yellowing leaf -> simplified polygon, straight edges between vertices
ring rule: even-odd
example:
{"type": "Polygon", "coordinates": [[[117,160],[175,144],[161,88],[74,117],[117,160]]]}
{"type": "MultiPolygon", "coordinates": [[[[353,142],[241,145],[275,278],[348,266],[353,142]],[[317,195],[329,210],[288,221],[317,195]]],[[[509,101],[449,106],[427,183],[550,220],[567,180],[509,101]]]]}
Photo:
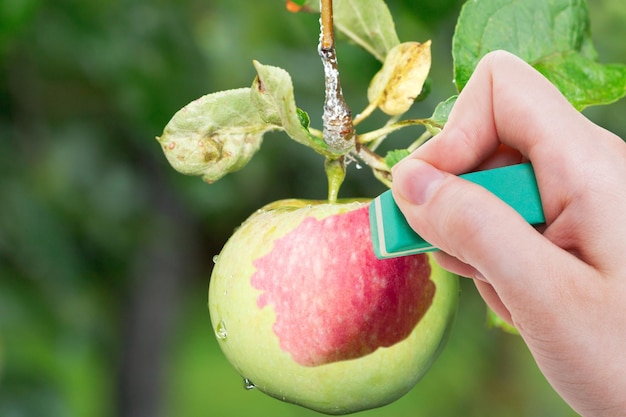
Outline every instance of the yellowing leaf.
{"type": "Polygon", "coordinates": [[[389,52],[381,69],[373,78],[368,89],[368,99],[370,104],[374,104],[388,115],[401,115],[409,109],[422,90],[425,81],[430,71],[431,60],[430,45],[430,40],[424,43],[408,42],[399,44],[389,52]]]}
{"type": "Polygon", "coordinates": [[[254,61],[254,65],[257,72],[257,76],[254,81],[251,90],[251,100],[262,120],[269,124],[282,128],[290,138],[313,149],[322,155],[329,157],[338,157],[326,144],[321,137],[317,137],[310,132],[308,126],[308,115],[297,108],[294,95],[294,89],[291,78],[287,71],[278,67],[267,65],[254,61]],[[307,119],[303,125],[303,118],[307,119]]]}
{"type": "Polygon", "coordinates": [[[157,138],[171,166],[182,174],[202,176],[203,181],[212,183],[228,173],[242,168],[252,157],[260,147],[264,132],[278,128],[262,120],[251,100],[249,87],[206,95],[190,103],[175,114],[165,128],[162,136],[157,138]]]}

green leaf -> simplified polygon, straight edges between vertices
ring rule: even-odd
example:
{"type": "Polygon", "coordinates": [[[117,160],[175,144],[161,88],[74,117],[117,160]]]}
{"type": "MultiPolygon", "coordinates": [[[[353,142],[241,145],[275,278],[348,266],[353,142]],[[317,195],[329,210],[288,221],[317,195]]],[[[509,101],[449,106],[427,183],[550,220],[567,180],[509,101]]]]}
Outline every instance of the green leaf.
{"type": "Polygon", "coordinates": [[[538,69],[557,86],[576,108],[581,109],[587,106],[613,102],[626,94],[626,71],[624,66],[618,65],[603,66],[597,63],[597,55],[591,42],[589,14],[585,0],[473,0],[465,4],[459,17],[453,40],[454,74],[455,82],[459,91],[463,89],[479,61],[488,52],[501,49],[514,53],[538,69]]]}
{"type": "Polygon", "coordinates": [[[434,111],[432,116],[425,121],[425,125],[427,129],[433,136],[437,134],[441,131],[448,119],[450,113],[458,97],[459,96],[455,95],[442,102],[437,105],[434,111]]]}
{"type": "Polygon", "coordinates": [[[201,176],[204,181],[212,183],[228,173],[244,167],[261,145],[263,134],[277,127],[262,119],[250,99],[250,88],[243,88],[205,95],[189,104],[176,113],[166,126],[161,137],[157,137],[166,157],[173,168],[184,174],[201,176]]]}
{"type": "MultiPolygon", "coordinates": [[[[333,4],[334,24],[335,28],[371,54],[383,63],[388,52],[400,43],[392,16],[384,0],[334,0],[333,4]]],[[[320,12],[320,0],[305,0],[302,5],[310,11],[320,12]]]]}
{"type": "Polygon", "coordinates": [[[399,162],[410,154],[410,152],[406,149],[400,149],[396,150],[392,150],[388,152],[387,153],[384,159],[386,164],[389,168],[391,168],[399,162]]]}
{"type": "Polygon", "coordinates": [[[336,28],[370,53],[379,61],[384,62],[389,51],[400,43],[391,14],[384,0],[334,0],[334,23],[336,28]]]}
{"type": "MultiPolygon", "coordinates": [[[[334,26],[351,40],[366,50],[382,63],[388,52],[400,43],[392,16],[384,0],[333,0],[334,26]]],[[[320,0],[307,0],[304,4],[312,10],[320,12],[320,0]]]]}
{"type": "Polygon", "coordinates": [[[566,53],[553,56],[551,59],[535,63],[535,68],[545,76],[561,91],[565,94],[574,107],[580,110],[592,105],[607,104],[618,100],[626,94],[626,65],[602,65],[580,54],[574,53],[566,53]]]}
{"type": "Polygon", "coordinates": [[[277,67],[264,65],[254,60],[257,76],[252,85],[250,97],[262,120],[284,130],[292,139],[313,149],[327,157],[337,157],[338,155],[332,152],[320,137],[313,135],[303,123],[307,123],[308,115],[303,119],[305,113],[296,106],[292,81],[287,71],[277,67]]]}

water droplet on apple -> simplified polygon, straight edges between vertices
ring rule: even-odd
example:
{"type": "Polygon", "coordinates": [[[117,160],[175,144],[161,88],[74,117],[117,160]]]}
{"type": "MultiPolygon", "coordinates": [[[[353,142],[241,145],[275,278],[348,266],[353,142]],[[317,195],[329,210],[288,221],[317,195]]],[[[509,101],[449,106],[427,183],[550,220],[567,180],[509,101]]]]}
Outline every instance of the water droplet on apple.
{"type": "Polygon", "coordinates": [[[227,337],[227,332],[226,327],[223,321],[220,321],[217,326],[215,331],[216,337],[220,340],[225,340],[227,337]]]}
{"type": "Polygon", "coordinates": [[[253,384],[248,378],[244,378],[243,383],[244,389],[249,390],[251,390],[255,388],[254,382],[253,384]]]}
{"type": "Polygon", "coordinates": [[[219,255],[214,255],[212,259],[213,263],[216,264],[217,264],[219,257],[219,255]]]}

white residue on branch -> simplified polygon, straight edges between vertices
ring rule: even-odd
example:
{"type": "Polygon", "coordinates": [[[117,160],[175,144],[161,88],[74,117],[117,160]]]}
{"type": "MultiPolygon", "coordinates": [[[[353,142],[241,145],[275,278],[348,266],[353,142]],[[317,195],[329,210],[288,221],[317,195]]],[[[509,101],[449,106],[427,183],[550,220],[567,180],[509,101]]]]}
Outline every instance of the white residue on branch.
{"type": "Polygon", "coordinates": [[[318,49],[319,54],[322,60],[325,76],[325,98],[323,118],[323,133],[326,144],[334,150],[340,152],[344,152],[353,147],[354,128],[352,120],[351,112],[343,97],[341,86],[335,50],[334,47],[328,48],[323,48],[322,41],[322,37],[320,37],[320,43],[318,49]]]}

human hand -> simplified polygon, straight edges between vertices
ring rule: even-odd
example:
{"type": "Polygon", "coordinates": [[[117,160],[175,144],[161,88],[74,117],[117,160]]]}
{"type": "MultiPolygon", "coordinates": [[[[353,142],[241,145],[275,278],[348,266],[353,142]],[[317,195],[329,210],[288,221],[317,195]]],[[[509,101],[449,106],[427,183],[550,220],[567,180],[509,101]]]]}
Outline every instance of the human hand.
{"type": "Polygon", "coordinates": [[[543,373],[558,393],[578,412],[585,416],[626,416],[626,228],[626,144],[618,137],[592,123],[573,108],[554,86],[523,61],[504,51],[486,55],[458,99],[443,131],[394,168],[393,195],[410,225],[426,240],[442,250],[435,255],[441,266],[461,275],[473,278],[481,295],[492,309],[518,329],[543,373]],[[546,219],[545,227],[533,228],[515,211],[489,192],[456,176],[461,173],[520,162],[530,160],[535,170],[546,219]]]}

